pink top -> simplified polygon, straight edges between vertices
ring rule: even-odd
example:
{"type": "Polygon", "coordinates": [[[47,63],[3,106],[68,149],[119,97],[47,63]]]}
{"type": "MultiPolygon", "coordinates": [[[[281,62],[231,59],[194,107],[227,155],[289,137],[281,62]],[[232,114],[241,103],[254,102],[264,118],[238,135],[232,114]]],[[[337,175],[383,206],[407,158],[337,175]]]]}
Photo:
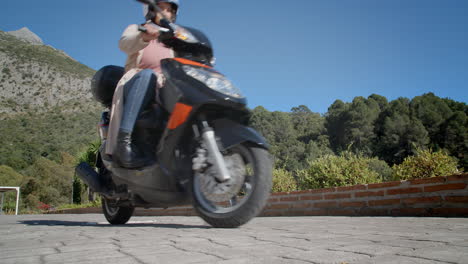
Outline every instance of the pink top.
{"type": "Polygon", "coordinates": [[[147,47],[143,49],[143,53],[142,54],[141,59],[138,65],[138,68],[145,69],[151,69],[158,74],[162,73],[161,66],[161,60],[169,58],[173,58],[173,50],[167,47],[162,43],[156,40],[151,40],[147,47]]]}

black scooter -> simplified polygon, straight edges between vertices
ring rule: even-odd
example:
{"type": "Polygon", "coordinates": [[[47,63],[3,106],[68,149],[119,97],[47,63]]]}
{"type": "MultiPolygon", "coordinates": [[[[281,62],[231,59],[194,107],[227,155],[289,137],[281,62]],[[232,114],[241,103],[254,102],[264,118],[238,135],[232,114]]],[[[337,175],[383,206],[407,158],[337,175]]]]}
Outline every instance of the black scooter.
{"type": "MultiPolygon", "coordinates": [[[[195,29],[176,25],[165,20],[160,36],[160,40],[175,51],[176,57],[172,59],[166,59],[161,62],[166,81],[165,85],[160,91],[161,106],[155,108],[147,109],[138,120],[135,129],[139,139],[139,147],[145,148],[154,163],[137,169],[128,169],[120,167],[105,153],[106,129],[109,113],[104,111],[100,125],[102,145],[98,155],[96,169],[84,162],[76,167],[77,173],[90,187],[94,191],[101,194],[103,211],[106,218],[111,224],[125,224],[133,214],[135,207],[155,207],[164,208],[192,203],[195,210],[205,221],[214,227],[228,228],[243,225],[262,211],[268,199],[272,183],[272,164],[265,139],[253,129],[247,126],[251,112],[246,108],[246,99],[240,92],[225,76],[213,69],[213,52],[210,42],[203,33],[195,29]]],[[[123,68],[115,66],[107,66],[99,71],[101,82],[98,93],[105,94],[104,98],[99,98],[101,102],[110,105],[116,84],[123,74],[123,68]]],[[[137,0],[150,6],[157,12],[161,12],[153,0],[137,0]]]]}

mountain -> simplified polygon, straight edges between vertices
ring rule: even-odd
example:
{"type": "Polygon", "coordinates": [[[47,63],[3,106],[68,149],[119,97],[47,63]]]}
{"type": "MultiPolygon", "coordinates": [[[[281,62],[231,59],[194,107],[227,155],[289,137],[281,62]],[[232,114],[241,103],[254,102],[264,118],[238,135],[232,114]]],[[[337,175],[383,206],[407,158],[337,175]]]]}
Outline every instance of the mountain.
{"type": "Polygon", "coordinates": [[[74,60],[64,53],[50,46],[44,45],[39,37],[25,27],[17,31],[9,32],[0,32],[0,69],[0,119],[13,114],[22,113],[31,109],[42,112],[58,106],[67,106],[65,111],[77,111],[84,106],[98,106],[93,100],[89,90],[91,77],[95,73],[92,69],[74,60]]]}
{"type": "Polygon", "coordinates": [[[42,39],[34,33],[27,28],[28,27],[24,27],[16,31],[12,31],[8,32],[7,33],[16,37],[16,38],[34,45],[42,45],[43,43],[42,39]]]}
{"type": "Polygon", "coordinates": [[[102,108],[92,97],[90,90],[90,82],[95,71],[73,59],[64,52],[44,44],[40,37],[26,28],[10,32],[0,32],[0,165],[7,165],[16,169],[23,169],[29,166],[39,157],[46,157],[53,160],[59,158],[62,152],[75,153],[97,138],[96,127],[102,108]]]}

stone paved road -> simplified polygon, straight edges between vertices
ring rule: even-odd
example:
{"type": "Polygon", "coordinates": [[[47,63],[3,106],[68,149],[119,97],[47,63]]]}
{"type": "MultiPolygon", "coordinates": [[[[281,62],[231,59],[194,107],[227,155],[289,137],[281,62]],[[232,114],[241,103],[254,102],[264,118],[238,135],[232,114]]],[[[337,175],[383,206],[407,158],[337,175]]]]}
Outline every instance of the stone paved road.
{"type": "Polygon", "coordinates": [[[241,228],[235,229],[212,229],[198,217],[133,217],[128,225],[120,226],[109,226],[102,215],[44,215],[2,216],[0,218],[0,263],[108,263],[112,264],[129,263],[267,263],[454,263],[468,263],[468,219],[423,218],[323,217],[299,217],[257,218],[241,228]]]}

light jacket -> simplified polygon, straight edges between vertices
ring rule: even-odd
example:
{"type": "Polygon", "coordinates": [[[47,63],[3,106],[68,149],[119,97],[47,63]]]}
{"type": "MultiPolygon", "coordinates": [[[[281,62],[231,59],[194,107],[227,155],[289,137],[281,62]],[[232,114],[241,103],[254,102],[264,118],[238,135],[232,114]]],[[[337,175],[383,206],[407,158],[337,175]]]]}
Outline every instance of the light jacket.
{"type": "Polygon", "coordinates": [[[164,80],[163,75],[161,74],[160,60],[174,57],[173,51],[162,44],[155,40],[148,42],[143,41],[141,37],[141,33],[138,29],[138,25],[134,24],[127,27],[124,31],[119,41],[119,48],[128,55],[125,65],[125,74],[120,80],[116,88],[113,98],[109,128],[106,146],[106,154],[111,155],[113,154],[116,147],[116,142],[122,116],[123,108],[123,86],[136,74],[141,70],[150,68],[153,69],[158,76],[158,82],[155,89],[162,87],[164,80]],[[147,56],[153,56],[150,58],[147,56]]]}

